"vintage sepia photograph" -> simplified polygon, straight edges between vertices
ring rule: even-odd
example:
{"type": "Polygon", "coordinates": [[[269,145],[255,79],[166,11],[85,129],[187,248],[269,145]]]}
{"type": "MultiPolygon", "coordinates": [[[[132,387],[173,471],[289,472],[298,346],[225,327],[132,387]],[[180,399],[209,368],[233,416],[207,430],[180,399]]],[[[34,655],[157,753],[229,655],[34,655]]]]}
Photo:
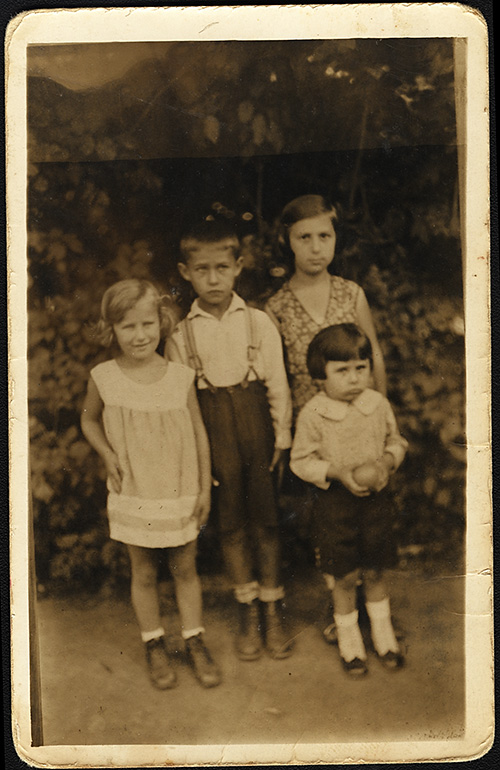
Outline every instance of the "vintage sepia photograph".
{"type": "Polygon", "coordinates": [[[488,29],[479,12],[460,4],[397,4],[184,7],[28,11],[12,21],[7,32],[7,220],[8,224],[12,632],[12,726],[16,751],[33,766],[111,767],[453,761],[482,757],[493,742],[489,271],[488,29]]]}

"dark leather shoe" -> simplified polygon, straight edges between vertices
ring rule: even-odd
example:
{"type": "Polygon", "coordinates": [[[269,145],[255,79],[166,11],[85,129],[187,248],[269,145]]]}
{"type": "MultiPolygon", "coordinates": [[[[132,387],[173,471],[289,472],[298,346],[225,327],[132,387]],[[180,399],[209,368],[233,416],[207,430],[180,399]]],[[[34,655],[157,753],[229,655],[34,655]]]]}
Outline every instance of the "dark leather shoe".
{"type": "Polygon", "coordinates": [[[146,657],[150,679],[154,686],[160,689],[169,689],[175,687],[177,682],[176,674],[169,662],[165,646],[164,636],[150,640],[145,645],[146,657]]]}
{"type": "Polygon", "coordinates": [[[266,650],[273,659],[283,659],[287,658],[292,654],[294,643],[285,630],[283,623],[283,611],[281,602],[278,601],[274,602],[263,602],[264,628],[266,650]]]}
{"type": "Polygon", "coordinates": [[[388,651],[386,654],[382,655],[377,654],[378,658],[384,667],[389,670],[394,671],[401,669],[405,663],[405,658],[401,652],[388,651]]]}
{"type": "Polygon", "coordinates": [[[202,635],[198,635],[187,639],[185,643],[186,654],[189,663],[192,668],[197,679],[206,688],[214,687],[220,684],[221,680],[220,673],[210,655],[204,643],[202,635]]]}
{"type": "Polygon", "coordinates": [[[257,599],[250,603],[238,603],[239,621],[239,629],[235,643],[237,655],[240,660],[249,661],[258,659],[262,653],[262,640],[260,628],[259,607],[257,599]]]}
{"type": "Polygon", "coordinates": [[[361,659],[357,657],[350,661],[346,661],[341,655],[341,661],[345,672],[349,675],[354,678],[358,678],[366,675],[368,672],[366,661],[361,659]]]}

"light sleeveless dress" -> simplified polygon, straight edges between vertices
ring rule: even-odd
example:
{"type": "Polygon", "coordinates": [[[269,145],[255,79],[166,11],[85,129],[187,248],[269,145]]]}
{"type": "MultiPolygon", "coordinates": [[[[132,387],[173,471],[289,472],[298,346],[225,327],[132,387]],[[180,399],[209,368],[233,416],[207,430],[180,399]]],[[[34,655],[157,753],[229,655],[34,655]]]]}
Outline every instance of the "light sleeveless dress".
{"type": "Polygon", "coordinates": [[[287,369],[289,375],[292,398],[294,421],[302,407],[320,390],[311,378],[307,369],[307,353],[308,347],[314,336],[322,329],[334,324],[343,323],[358,323],[356,308],[359,294],[362,290],[360,286],[353,282],[335,275],[331,276],[330,295],[324,320],[320,325],[312,318],[297,298],[287,281],[279,291],[268,300],[267,306],[279,322],[280,332],[284,343],[287,369]]]}
{"type": "Polygon", "coordinates": [[[190,368],[170,361],[161,380],[150,384],[138,384],[126,376],[114,359],[93,367],[91,374],[104,404],[103,422],[106,438],[117,455],[123,474],[121,494],[114,493],[108,479],[108,514],[111,538],[132,545],[155,548],[173,547],[186,544],[198,536],[198,526],[193,514],[199,488],[198,458],[194,431],[187,403],[188,392],[193,382],[194,373],[190,368]]]}

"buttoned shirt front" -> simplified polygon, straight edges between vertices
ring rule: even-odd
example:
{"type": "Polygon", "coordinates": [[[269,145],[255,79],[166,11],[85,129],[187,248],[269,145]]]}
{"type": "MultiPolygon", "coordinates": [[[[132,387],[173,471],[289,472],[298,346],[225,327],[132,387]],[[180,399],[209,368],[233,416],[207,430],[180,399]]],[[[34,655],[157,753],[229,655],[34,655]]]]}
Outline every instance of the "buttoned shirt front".
{"type": "MultiPolygon", "coordinates": [[[[249,360],[248,355],[249,335],[246,302],[234,292],[230,305],[220,319],[200,308],[199,303],[195,300],[187,317],[192,329],[198,354],[202,362],[204,375],[214,387],[230,387],[243,382],[249,370],[249,360]]],[[[265,384],[275,433],[276,447],[284,449],[291,445],[291,398],[284,363],[281,339],[276,328],[266,313],[254,308],[248,308],[251,314],[254,331],[255,356],[252,364],[255,371],[250,370],[248,381],[259,379],[265,384]]],[[[178,326],[166,345],[166,355],[171,359],[190,365],[182,326],[178,326]]],[[[207,388],[207,384],[201,379],[198,384],[199,389],[207,388]]]]}

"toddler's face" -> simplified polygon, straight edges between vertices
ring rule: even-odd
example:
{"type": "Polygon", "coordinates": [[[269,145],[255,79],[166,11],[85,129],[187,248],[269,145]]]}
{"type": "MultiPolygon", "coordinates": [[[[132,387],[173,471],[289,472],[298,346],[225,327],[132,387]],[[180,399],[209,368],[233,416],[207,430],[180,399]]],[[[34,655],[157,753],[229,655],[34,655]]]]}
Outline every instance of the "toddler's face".
{"type": "Polygon", "coordinates": [[[196,250],[192,250],[186,263],[179,263],[178,268],[183,278],[191,283],[198,297],[199,306],[204,310],[219,317],[226,311],[229,306],[235,281],[242,269],[243,261],[241,257],[235,259],[232,248],[229,244],[222,241],[218,243],[200,244],[196,250]]]}
{"type": "Polygon", "coordinates": [[[325,392],[329,398],[340,401],[351,402],[369,386],[371,377],[370,361],[358,359],[346,361],[328,361],[325,366],[326,379],[322,382],[325,392]]]}
{"type": "Polygon", "coordinates": [[[315,275],[324,271],[333,260],[336,241],[336,235],[329,213],[300,220],[291,226],[289,232],[289,240],[291,249],[295,257],[295,271],[301,271],[308,275],[315,275]]]}
{"type": "Polygon", "coordinates": [[[145,295],[128,311],[120,322],[112,326],[119,346],[124,356],[132,363],[143,363],[153,356],[160,341],[160,322],[157,304],[151,296],[145,295]]]}

